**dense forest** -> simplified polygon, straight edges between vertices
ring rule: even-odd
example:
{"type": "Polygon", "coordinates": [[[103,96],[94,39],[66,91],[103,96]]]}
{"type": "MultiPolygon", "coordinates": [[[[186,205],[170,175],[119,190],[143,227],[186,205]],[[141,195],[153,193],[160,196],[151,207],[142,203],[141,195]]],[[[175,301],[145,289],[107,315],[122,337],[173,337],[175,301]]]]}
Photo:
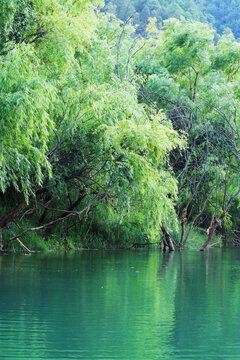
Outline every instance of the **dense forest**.
{"type": "MultiPolygon", "coordinates": [[[[213,1],[206,6],[204,2],[182,1],[163,2],[153,1],[128,1],[116,2],[60,0],[1,0],[0,39],[0,185],[0,248],[5,251],[20,246],[27,250],[54,248],[112,248],[136,246],[160,242],[165,250],[186,247],[198,233],[203,250],[211,243],[216,233],[221,236],[228,234],[237,245],[240,225],[238,199],[240,188],[239,170],[240,162],[240,131],[239,116],[240,94],[240,46],[231,31],[224,29],[231,24],[233,33],[238,37],[237,22],[233,22],[238,6],[222,23],[220,11],[222,1],[213,1]],[[210,18],[219,33],[205,22],[210,18]],[[136,10],[139,21],[131,14],[136,10]]],[[[235,2],[230,0],[229,11],[235,2]]]]}
{"type": "Polygon", "coordinates": [[[163,25],[164,20],[172,17],[180,19],[183,17],[188,20],[200,21],[211,24],[219,33],[222,33],[229,28],[234,34],[236,38],[240,38],[240,22],[239,18],[240,4],[238,0],[158,0],[124,0],[120,1],[116,0],[106,0],[104,10],[112,13],[122,20],[125,21],[129,16],[133,15],[134,22],[137,26],[137,32],[145,36],[146,27],[149,17],[156,17],[158,24],[163,25]]]}

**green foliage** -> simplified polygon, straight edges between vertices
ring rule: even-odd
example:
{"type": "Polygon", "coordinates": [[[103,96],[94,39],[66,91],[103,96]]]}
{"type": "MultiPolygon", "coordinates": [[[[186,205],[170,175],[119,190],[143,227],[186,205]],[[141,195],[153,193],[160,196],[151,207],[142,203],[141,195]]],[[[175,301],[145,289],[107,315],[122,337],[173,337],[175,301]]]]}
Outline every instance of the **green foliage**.
{"type": "Polygon", "coordinates": [[[218,33],[222,34],[230,28],[237,38],[240,36],[240,23],[238,13],[239,15],[240,6],[238,0],[168,0],[126,0],[122,1],[114,0],[106,0],[104,10],[114,14],[119,18],[124,21],[130,16],[134,14],[134,22],[137,26],[137,32],[142,35],[146,35],[146,25],[147,27],[149,17],[156,17],[158,25],[162,25],[165,20],[171,18],[179,19],[184,18],[187,20],[206,22],[210,24],[216,29],[218,33]]]}
{"type": "MultiPolygon", "coordinates": [[[[0,138],[0,160],[1,174],[0,183],[2,194],[12,188],[33,205],[31,195],[40,186],[40,195],[35,200],[35,210],[31,220],[36,226],[54,220],[66,211],[76,210],[85,211],[84,222],[80,226],[96,244],[97,238],[94,234],[99,234],[102,244],[106,244],[105,235],[112,246],[122,246],[124,242],[133,243],[135,234],[152,242],[158,237],[161,224],[168,221],[172,222],[176,220],[174,205],[177,198],[177,182],[173,175],[169,161],[169,154],[177,147],[180,151],[186,144],[184,137],[178,134],[162,112],[157,112],[154,108],[139,103],[137,86],[127,80],[135,74],[128,53],[129,42],[134,52],[136,44],[132,37],[135,29],[130,25],[126,26],[118,54],[116,44],[122,31],[120,22],[108,16],[95,17],[99,3],[49,0],[40,0],[30,4],[32,21],[18,29],[20,33],[18,39],[6,34],[3,46],[4,51],[0,57],[0,107],[2,116],[0,138]],[[118,65],[121,79],[117,76],[116,65],[118,65]],[[50,210],[46,210],[47,204],[51,201],[50,210]]],[[[68,229],[59,225],[55,228],[66,240],[66,245],[59,241],[59,246],[72,248],[77,246],[68,236],[72,236],[68,229]]],[[[55,245],[51,228],[42,231],[53,247],[58,246],[58,239],[55,245]]],[[[9,16],[5,21],[5,29],[11,23],[12,28],[18,25],[18,16],[9,16]]],[[[22,2],[15,2],[14,9],[24,17],[22,2]]]]}
{"type": "MultiPolygon", "coordinates": [[[[177,228],[176,207],[180,216],[184,207],[188,205],[188,222],[200,213],[205,200],[209,197],[205,210],[200,215],[197,226],[209,227],[212,216],[219,216],[224,209],[227,201],[240,186],[238,177],[240,153],[239,122],[239,45],[231,34],[224,34],[217,43],[214,31],[205,24],[183,20],[171,19],[165,21],[162,30],[157,29],[157,19],[150,20],[146,30],[149,34],[145,40],[136,35],[136,28],[130,23],[124,23],[109,14],[98,13],[101,2],[44,0],[32,2],[20,1],[2,3],[3,15],[1,22],[2,37],[0,55],[0,109],[1,113],[0,134],[0,201],[4,202],[11,197],[29,202],[29,209],[21,214],[22,227],[26,228],[30,223],[37,227],[43,225],[42,233],[48,240],[48,247],[57,249],[87,247],[126,247],[138,242],[159,242],[161,225],[168,225],[172,230],[177,228]],[[69,214],[78,215],[62,222],[56,220],[69,214]],[[44,223],[54,223],[56,227],[44,229],[44,223]],[[24,220],[30,213],[30,220],[24,220]],[[80,235],[75,239],[76,231],[80,235]]],[[[44,248],[40,238],[25,235],[28,243],[35,248],[44,248]]],[[[223,225],[225,230],[238,223],[230,212],[223,225]]],[[[134,4],[142,15],[149,12],[145,2],[134,4]]],[[[159,2],[151,1],[151,8],[158,14],[159,2]]],[[[182,8],[191,10],[192,2],[182,2],[182,8]]]]}
{"type": "Polygon", "coordinates": [[[157,19],[157,23],[161,26],[164,20],[174,17],[179,19],[184,16],[187,20],[204,20],[205,18],[202,11],[196,3],[196,1],[188,0],[184,0],[180,1],[176,0],[131,0],[125,0],[120,2],[116,0],[105,0],[105,11],[112,13],[122,20],[125,21],[129,16],[134,15],[133,20],[137,27],[137,32],[144,36],[146,33],[146,28],[150,17],[154,17],[157,19]]]}
{"type": "Polygon", "coordinates": [[[50,104],[54,97],[54,90],[51,86],[41,75],[40,63],[33,49],[30,45],[22,44],[0,59],[0,109],[1,113],[0,134],[0,187],[3,192],[12,184],[16,189],[22,191],[27,199],[31,186],[31,176],[34,174],[37,183],[41,184],[43,174],[42,169],[46,168],[51,173],[49,164],[46,155],[49,136],[53,128],[53,123],[49,116],[48,112],[50,104]]]}
{"type": "Polygon", "coordinates": [[[68,1],[61,4],[57,1],[39,1],[35,2],[19,0],[1,4],[3,14],[1,25],[2,32],[6,35],[2,38],[1,48],[5,50],[0,58],[0,109],[1,113],[0,150],[0,187],[3,192],[12,184],[16,190],[22,191],[27,200],[34,183],[41,184],[43,180],[43,172],[46,168],[51,176],[51,168],[48,159],[48,147],[56,123],[52,116],[60,95],[61,83],[70,77],[75,63],[75,50],[87,52],[83,45],[90,39],[95,21],[94,11],[90,3],[86,1],[73,5],[68,1]],[[21,24],[19,20],[21,14],[24,20],[21,24]],[[71,11],[67,10],[71,6],[71,11]]]}
{"type": "MultiPolygon", "coordinates": [[[[201,226],[208,227],[211,219],[216,211],[216,216],[220,216],[229,197],[236,192],[239,187],[238,173],[239,169],[239,139],[238,135],[239,123],[238,119],[239,111],[238,83],[239,75],[239,47],[232,35],[223,35],[215,45],[213,30],[202,24],[171,19],[165,22],[163,31],[155,31],[154,36],[148,40],[142,52],[138,53],[135,63],[139,83],[143,94],[142,100],[147,103],[149,98],[157,104],[158,108],[162,108],[172,121],[174,129],[185,131],[188,135],[188,148],[183,158],[178,152],[172,155],[172,165],[179,182],[179,215],[187,205],[188,207],[188,220],[192,220],[200,212],[206,198],[206,194],[211,194],[208,205],[198,221],[201,226]],[[217,190],[211,193],[213,185],[217,190]]],[[[230,229],[229,217],[227,217],[223,225],[226,231],[230,229]]]]}
{"type": "Polygon", "coordinates": [[[217,70],[223,71],[226,75],[228,81],[232,79],[237,73],[239,69],[240,65],[240,45],[239,43],[235,41],[234,37],[231,33],[227,35],[223,35],[218,42],[217,46],[216,51],[213,56],[213,67],[217,70]]]}
{"type": "Polygon", "coordinates": [[[175,19],[171,19],[164,22],[165,31],[163,31],[161,38],[164,50],[161,55],[163,59],[163,63],[170,73],[183,73],[190,68],[194,68],[196,72],[202,70],[207,66],[209,62],[209,58],[210,46],[213,42],[214,35],[214,31],[211,31],[207,25],[196,22],[193,23],[182,20],[181,22],[175,19]]]}
{"type": "Polygon", "coordinates": [[[240,8],[240,3],[236,0],[214,0],[210,1],[204,0],[204,9],[208,14],[209,21],[215,26],[219,33],[223,33],[226,28],[230,28],[233,32],[238,39],[240,35],[240,27],[239,16],[238,16],[240,8]]]}

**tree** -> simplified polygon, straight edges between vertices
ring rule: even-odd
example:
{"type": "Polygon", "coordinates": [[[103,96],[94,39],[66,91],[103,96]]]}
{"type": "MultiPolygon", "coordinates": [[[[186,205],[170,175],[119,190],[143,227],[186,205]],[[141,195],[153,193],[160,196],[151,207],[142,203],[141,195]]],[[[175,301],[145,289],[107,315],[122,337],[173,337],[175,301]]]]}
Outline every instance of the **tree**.
{"type": "MultiPolygon", "coordinates": [[[[3,155],[7,146],[19,152],[18,157],[4,157],[5,176],[2,180],[2,192],[14,186],[14,192],[19,193],[19,203],[8,210],[0,220],[1,230],[7,229],[20,215],[24,217],[29,215],[33,224],[10,239],[18,239],[29,231],[39,230],[43,231],[54,225],[59,226],[64,221],[79,218],[84,229],[95,225],[100,233],[103,223],[116,243],[115,229],[121,227],[122,234],[130,228],[149,241],[153,241],[159,234],[161,224],[169,218],[175,219],[174,204],[177,186],[169,165],[169,153],[175,148],[184,146],[185,142],[172,127],[162,112],[157,112],[151,107],[146,108],[143,104],[139,104],[136,87],[127,80],[122,80],[116,74],[117,42],[122,31],[119,21],[101,15],[96,19],[96,10],[90,2],[80,3],[67,1],[61,4],[57,1],[51,2],[51,6],[46,2],[36,3],[35,14],[41,18],[43,31],[41,39],[29,37],[27,41],[17,44],[1,57],[3,64],[1,75],[9,80],[1,83],[5,93],[3,98],[7,101],[13,97],[15,101],[9,107],[5,102],[2,107],[6,113],[4,127],[11,118],[11,131],[2,135],[3,155]],[[19,91],[14,92],[22,86],[22,93],[19,101],[19,91]]],[[[119,67],[122,74],[126,72],[127,54],[123,52],[129,45],[133,28],[128,24],[122,40],[119,58],[119,67]]]]}
{"type": "Polygon", "coordinates": [[[185,225],[187,220],[191,223],[190,228],[198,221],[204,226],[206,210],[211,217],[216,215],[216,204],[222,202],[222,206],[217,205],[217,213],[222,213],[228,207],[223,218],[225,218],[232,202],[238,195],[238,182],[235,177],[239,167],[238,158],[239,130],[238,117],[238,101],[236,89],[238,74],[238,46],[232,38],[233,46],[224,47],[224,43],[231,40],[224,35],[215,48],[214,43],[214,34],[206,25],[172,19],[165,22],[164,27],[164,32],[156,32],[142,52],[138,54],[135,64],[140,86],[140,96],[143,102],[155,104],[158,108],[162,108],[171,120],[175,129],[185,131],[188,135],[188,147],[184,153],[172,152],[172,165],[179,183],[179,213],[181,217],[181,232],[180,247],[187,242],[189,232],[185,237],[185,225]],[[221,194],[225,187],[227,189],[225,199],[221,199],[221,194]],[[214,199],[216,188],[219,189],[216,203],[214,199]],[[230,185],[234,178],[235,188],[231,189],[230,185]],[[231,201],[226,205],[228,196],[231,201]],[[226,180],[226,174],[231,174],[226,180]]]}

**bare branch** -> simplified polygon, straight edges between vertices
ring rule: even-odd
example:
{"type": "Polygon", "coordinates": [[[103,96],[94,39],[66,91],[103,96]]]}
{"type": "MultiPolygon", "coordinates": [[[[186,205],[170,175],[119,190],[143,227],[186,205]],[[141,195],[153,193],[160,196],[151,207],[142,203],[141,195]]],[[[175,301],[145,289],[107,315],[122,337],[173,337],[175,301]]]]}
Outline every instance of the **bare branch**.
{"type": "Polygon", "coordinates": [[[8,240],[11,241],[12,241],[17,239],[29,232],[36,231],[47,228],[50,226],[55,225],[55,224],[63,221],[73,216],[79,215],[77,216],[79,216],[85,212],[86,213],[88,213],[91,206],[98,197],[99,199],[100,194],[99,194],[95,196],[83,210],[75,212],[71,212],[69,213],[65,216],[63,216],[50,222],[41,226],[30,228],[26,229],[16,236],[13,237],[8,240]]]}

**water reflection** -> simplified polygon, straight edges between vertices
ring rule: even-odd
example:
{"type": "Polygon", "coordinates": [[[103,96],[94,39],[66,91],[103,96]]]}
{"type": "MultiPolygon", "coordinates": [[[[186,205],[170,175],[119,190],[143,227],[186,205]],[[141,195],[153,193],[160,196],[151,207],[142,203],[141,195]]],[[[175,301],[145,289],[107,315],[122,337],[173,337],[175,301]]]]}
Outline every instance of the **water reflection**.
{"type": "Polygon", "coordinates": [[[209,358],[218,359],[240,359],[240,348],[239,344],[240,334],[240,327],[239,323],[240,307],[239,299],[240,291],[240,277],[236,273],[236,268],[240,269],[240,252],[236,249],[217,249],[203,254],[198,258],[190,253],[185,253],[180,261],[180,279],[176,293],[175,316],[177,326],[175,328],[175,347],[178,357],[183,358],[188,353],[192,359],[204,359],[209,358]]]}
{"type": "Polygon", "coordinates": [[[41,254],[29,256],[0,256],[0,282],[1,286],[0,301],[0,337],[1,359],[163,359],[240,359],[239,337],[240,333],[239,317],[240,273],[239,250],[217,249],[205,253],[193,252],[162,254],[158,251],[90,252],[59,254],[41,254]]]}

